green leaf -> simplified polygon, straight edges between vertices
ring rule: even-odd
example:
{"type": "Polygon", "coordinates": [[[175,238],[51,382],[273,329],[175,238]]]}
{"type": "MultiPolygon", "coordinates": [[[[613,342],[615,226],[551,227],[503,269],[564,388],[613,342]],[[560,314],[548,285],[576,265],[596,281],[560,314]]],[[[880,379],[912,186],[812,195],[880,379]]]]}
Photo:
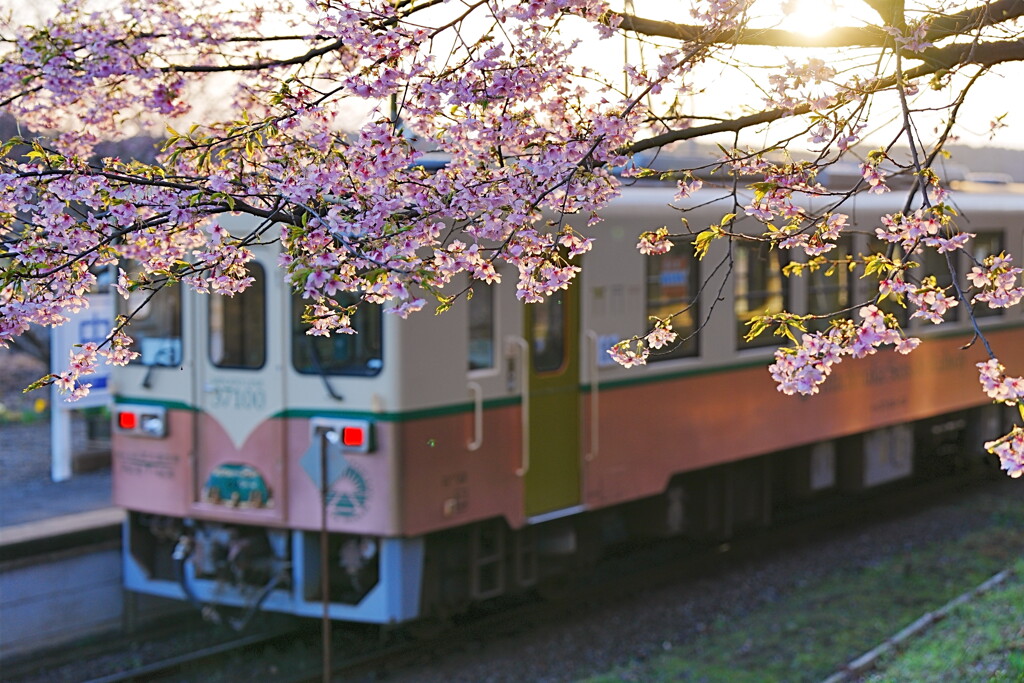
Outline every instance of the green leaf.
{"type": "Polygon", "coordinates": [[[48,374],[33,382],[26,387],[23,391],[23,393],[27,393],[33,390],[40,388],[49,384],[53,381],[57,379],[57,375],[53,374],[48,374]]]}
{"type": "Polygon", "coordinates": [[[755,316],[746,324],[751,328],[744,337],[744,341],[752,341],[762,334],[768,327],[771,320],[771,316],[755,316]]]}
{"type": "Polygon", "coordinates": [[[454,297],[444,297],[438,296],[439,303],[435,310],[435,315],[439,315],[444,313],[451,309],[454,301],[454,297]]]}
{"type": "Polygon", "coordinates": [[[721,235],[720,229],[713,225],[712,227],[698,233],[693,242],[695,255],[697,256],[698,260],[702,260],[707,253],[712,241],[721,235]]]}

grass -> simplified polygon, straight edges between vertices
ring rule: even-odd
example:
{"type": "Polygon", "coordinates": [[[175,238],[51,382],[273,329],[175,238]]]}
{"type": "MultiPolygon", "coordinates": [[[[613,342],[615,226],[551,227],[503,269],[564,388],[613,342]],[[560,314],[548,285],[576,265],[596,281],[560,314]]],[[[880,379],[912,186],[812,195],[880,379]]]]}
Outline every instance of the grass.
{"type": "MultiPolygon", "coordinates": [[[[715,618],[708,630],[699,637],[645,661],[634,662],[607,673],[587,679],[587,683],[613,683],[617,681],[731,683],[820,681],[918,618],[1024,558],[1024,495],[1015,501],[990,499],[992,525],[982,530],[898,552],[872,566],[843,569],[813,584],[779,595],[775,600],[738,615],[722,614],[715,618]]],[[[999,643],[1020,642],[1024,635],[1010,633],[1024,622],[1019,616],[1024,608],[1020,575],[1004,600],[1016,600],[1015,610],[1004,609],[995,592],[976,605],[979,611],[987,605],[991,612],[980,611],[972,621],[965,620],[961,631],[949,636],[959,644],[939,646],[934,653],[915,656],[916,661],[929,661],[976,641],[979,652],[956,664],[969,672],[974,666],[1010,672],[995,681],[1024,681],[1018,665],[1024,650],[1000,649],[999,643]]],[[[877,681],[960,680],[990,680],[986,678],[940,676],[930,679],[895,671],[877,681]]]]}
{"type": "Polygon", "coordinates": [[[923,637],[912,641],[905,651],[882,660],[876,672],[863,680],[873,683],[913,682],[918,683],[957,681],[1024,682],[1024,559],[1014,564],[1014,574],[997,588],[957,608],[923,637]]]}
{"type": "Polygon", "coordinates": [[[29,410],[13,411],[8,410],[0,405],[0,425],[13,424],[33,424],[49,418],[49,413],[37,413],[29,410]]]}

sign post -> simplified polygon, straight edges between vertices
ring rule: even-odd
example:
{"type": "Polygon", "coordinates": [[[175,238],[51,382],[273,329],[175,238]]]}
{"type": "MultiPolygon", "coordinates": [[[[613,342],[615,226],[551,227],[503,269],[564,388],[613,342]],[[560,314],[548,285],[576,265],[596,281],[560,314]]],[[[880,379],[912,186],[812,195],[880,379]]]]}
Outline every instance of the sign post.
{"type": "MultiPolygon", "coordinates": [[[[51,479],[55,482],[67,480],[72,476],[72,410],[111,405],[111,396],[109,391],[110,365],[99,364],[95,373],[85,380],[92,385],[89,395],[73,403],[66,402],[60,395],[55,385],[51,385],[51,479]]],[[[69,358],[69,352],[74,346],[92,342],[99,344],[106,339],[113,325],[113,298],[109,292],[89,295],[89,307],[69,316],[69,321],[51,331],[51,372],[56,374],[63,370],[69,358]]]]}

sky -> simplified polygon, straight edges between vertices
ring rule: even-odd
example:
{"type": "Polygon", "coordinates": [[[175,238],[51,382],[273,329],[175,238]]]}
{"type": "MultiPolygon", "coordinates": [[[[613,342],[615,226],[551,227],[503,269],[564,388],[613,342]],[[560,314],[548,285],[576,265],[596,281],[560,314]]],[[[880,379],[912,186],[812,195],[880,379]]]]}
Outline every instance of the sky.
{"type": "MultiPolygon", "coordinates": [[[[1003,64],[977,82],[959,115],[956,131],[958,143],[976,147],[995,147],[1024,150],[1024,101],[1006,94],[1016,91],[1024,80],[1024,64],[1003,64]],[[1004,127],[992,133],[989,123],[996,117],[1005,114],[1004,127]]],[[[751,18],[751,27],[774,28],[814,35],[839,26],[861,26],[878,20],[877,15],[865,3],[858,0],[758,0],[754,8],[757,14],[751,18]]],[[[709,65],[701,75],[705,89],[694,103],[695,110],[706,111],[716,108],[739,111],[746,105],[752,105],[750,84],[733,71],[709,65]]],[[[664,2],[660,0],[619,0],[627,8],[633,6],[637,15],[658,19],[664,18],[664,2]]],[[[873,108],[878,121],[887,121],[898,113],[898,100],[894,97],[882,97],[873,108]]],[[[764,51],[760,55],[751,48],[739,48],[737,57],[753,64],[778,59],[777,53],[764,51]]],[[[873,145],[883,144],[893,137],[888,128],[873,131],[869,128],[865,133],[865,139],[873,145]]],[[[802,57],[818,56],[831,63],[836,62],[836,52],[832,50],[793,50],[793,54],[802,57]]],[[[936,116],[921,115],[922,135],[926,136],[934,128],[943,124],[943,118],[936,116]]],[[[944,102],[944,98],[933,97],[925,101],[932,105],[944,102]]],[[[672,20],[687,24],[686,17],[673,16],[672,20]]],[[[906,5],[911,8],[914,4],[909,0],[906,5]]]]}
{"type": "MultiPolygon", "coordinates": [[[[997,147],[1024,150],[1024,106],[1006,96],[1007,92],[1015,92],[1024,80],[1024,65],[1008,64],[999,67],[979,81],[958,117],[957,142],[974,147],[997,147]],[[1004,127],[992,134],[989,123],[996,117],[1005,114],[1004,127]]],[[[876,18],[872,10],[859,0],[756,0],[752,26],[815,33],[840,25],[860,25],[876,18]]],[[[689,100],[695,114],[741,113],[760,104],[758,92],[750,86],[760,77],[756,69],[746,71],[756,76],[745,78],[733,70],[709,64],[699,70],[695,83],[701,92],[689,100]]],[[[609,42],[592,39],[585,40],[586,49],[581,56],[588,64],[600,67],[611,78],[620,79],[623,53],[632,61],[641,59],[641,48],[634,42],[627,48],[619,38],[611,39],[623,47],[609,49],[609,42]]],[[[0,11],[14,10],[16,20],[31,23],[55,9],[57,0],[36,0],[29,4],[22,0],[0,0],[0,11]]],[[[614,7],[634,11],[639,15],[657,19],[666,18],[666,0],[612,0],[614,7]]],[[[733,53],[735,57],[753,64],[779,60],[778,55],[741,47],[733,53]]],[[[878,121],[890,120],[885,110],[896,112],[896,98],[882,99],[872,109],[878,121]]],[[[885,144],[893,135],[885,128],[865,131],[865,139],[872,145],[885,144]]],[[[924,116],[921,134],[927,137],[933,127],[942,125],[941,118],[924,116]]],[[[827,59],[835,59],[835,52],[798,51],[802,55],[818,54],[827,59]]],[[[672,20],[686,23],[688,18],[685,13],[671,12],[672,20]]],[[[643,56],[649,57],[652,51],[648,48],[643,56]]],[[[96,0],[100,4],[117,0],[96,0]]]]}

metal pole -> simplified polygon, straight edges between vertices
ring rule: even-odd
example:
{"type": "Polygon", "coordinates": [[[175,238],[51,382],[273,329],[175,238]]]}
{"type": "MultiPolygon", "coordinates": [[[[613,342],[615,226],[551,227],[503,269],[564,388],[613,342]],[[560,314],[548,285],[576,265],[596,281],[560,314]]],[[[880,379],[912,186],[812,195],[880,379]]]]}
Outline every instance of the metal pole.
{"type": "MultiPolygon", "coordinates": [[[[51,480],[55,482],[65,481],[72,477],[72,452],[71,431],[72,427],[71,410],[69,404],[63,401],[55,383],[50,386],[50,424],[51,446],[51,480]]],[[[51,371],[55,373],[60,371],[59,364],[56,358],[67,358],[68,348],[62,348],[57,331],[53,330],[50,336],[51,371]]]]}
{"type": "Polygon", "coordinates": [[[330,602],[330,587],[328,554],[329,550],[327,527],[328,493],[329,488],[327,458],[328,431],[320,432],[321,505],[320,558],[322,604],[322,679],[325,683],[329,683],[331,678],[331,648],[332,642],[329,610],[330,602]]]}

